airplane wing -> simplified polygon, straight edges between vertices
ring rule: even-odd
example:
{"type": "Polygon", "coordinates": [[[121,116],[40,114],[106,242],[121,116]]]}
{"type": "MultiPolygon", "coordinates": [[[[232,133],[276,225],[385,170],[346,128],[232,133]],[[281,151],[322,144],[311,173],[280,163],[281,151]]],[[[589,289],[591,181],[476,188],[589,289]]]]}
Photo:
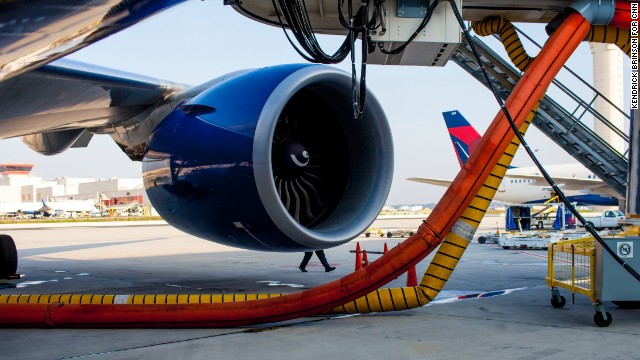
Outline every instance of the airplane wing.
{"type": "Polygon", "coordinates": [[[0,135],[0,139],[28,135],[22,140],[34,150],[47,155],[58,153],[71,146],[86,146],[92,133],[113,133],[113,127],[161,105],[168,101],[170,95],[184,90],[186,86],[139,75],[113,70],[64,59],[0,83],[0,135]]]}
{"type": "Polygon", "coordinates": [[[0,82],[34,69],[93,43],[185,1],[186,0],[78,0],[59,2],[53,1],[14,0],[10,1],[0,1],[0,50],[0,82]]]}
{"type": "Polygon", "coordinates": [[[428,178],[421,178],[414,177],[410,178],[407,178],[407,180],[417,182],[435,185],[445,187],[449,187],[453,181],[451,180],[440,179],[428,178]]]}

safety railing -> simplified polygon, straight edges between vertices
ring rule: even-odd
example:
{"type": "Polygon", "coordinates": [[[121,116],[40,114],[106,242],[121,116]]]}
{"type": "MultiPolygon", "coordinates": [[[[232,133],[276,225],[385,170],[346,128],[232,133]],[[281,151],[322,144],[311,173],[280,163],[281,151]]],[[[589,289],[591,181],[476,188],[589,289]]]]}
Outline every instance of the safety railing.
{"type": "MultiPolygon", "coordinates": [[[[545,95],[537,112],[533,124],[540,130],[611,187],[623,197],[626,193],[626,178],[628,163],[628,159],[581,121],[585,113],[595,113],[602,118],[591,106],[595,100],[589,101],[580,100],[575,91],[570,91],[568,86],[562,84],[559,80],[554,79],[554,88],[545,95]],[[557,101],[551,98],[552,93],[577,102],[577,110],[570,112],[557,101]],[[552,91],[559,88],[561,91],[552,91]]],[[[471,37],[474,43],[482,61],[490,76],[490,81],[503,99],[507,98],[522,75],[520,71],[511,65],[492,49],[477,37],[471,37]]],[[[453,61],[486,86],[488,86],[475,61],[468,44],[465,39],[452,57],[453,61]]],[[[590,92],[592,87],[588,87],[580,92],[590,92]]],[[[622,141],[629,142],[625,134],[622,141]]],[[[605,98],[598,93],[596,98],[605,98]]],[[[581,78],[579,83],[586,83],[581,78]]]]}
{"type": "MultiPolygon", "coordinates": [[[[624,111],[610,100],[566,65],[562,67],[571,77],[571,79],[585,87],[578,92],[581,94],[587,94],[590,90],[594,95],[588,102],[577,95],[578,91],[573,91],[564,83],[559,81],[557,78],[553,80],[550,90],[557,89],[564,94],[570,99],[576,103],[575,108],[570,114],[576,121],[582,121],[583,116],[587,113],[593,115],[595,121],[598,121],[607,127],[623,140],[627,149],[628,149],[629,137],[619,128],[613,124],[592,106],[599,100],[605,103],[615,114],[624,118],[627,123],[630,122],[630,115],[624,111]]],[[[539,49],[543,48],[540,44],[516,26],[513,26],[519,35],[525,38],[539,49]]],[[[622,154],[626,159],[628,150],[622,154]]]]}
{"type": "Polygon", "coordinates": [[[584,239],[566,240],[550,244],[548,251],[548,275],[545,280],[551,288],[559,287],[567,289],[573,294],[577,293],[588,296],[593,302],[594,298],[594,264],[595,258],[594,239],[591,237],[584,239]]]}

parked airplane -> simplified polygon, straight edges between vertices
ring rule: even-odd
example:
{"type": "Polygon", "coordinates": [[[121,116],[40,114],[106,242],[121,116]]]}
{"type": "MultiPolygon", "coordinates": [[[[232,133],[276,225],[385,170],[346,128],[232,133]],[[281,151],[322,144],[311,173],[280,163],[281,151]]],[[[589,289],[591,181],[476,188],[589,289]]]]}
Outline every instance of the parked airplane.
{"type": "MultiPolygon", "coordinates": [[[[353,76],[328,66],[307,64],[275,66],[251,71],[237,71],[193,87],[67,60],[54,61],[186,0],[132,0],[72,1],[60,6],[54,2],[15,0],[0,3],[0,139],[21,136],[24,143],[39,154],[53,155],[74,147],[86,147],[94,134],[109,134],[132,160],[142,162],[144,183],[150,202],[168,223],[192,235],[231,246],[264,251],[303,251],[324,249],[345,243],[361,234],[377,216],[390,190],[393,168],[392,138],[385,114],[374,96],[368,96],[360,121],[353,121],[353,76]]],[[[573,1],[527,2],[518,7],[483,0],[462,8],[463,20],[482,19],[495,14],[513,21],[548,22],[564,12],[573,1]]],[[[349,32],[335,16],[327,17],[322,6],[310,13],[312,26],[288,24],[292,30],[343,34],[349,32]]],[[[271,1],[251,0],[227,3],[246,16],[265,23],[278,24],[271,1]]],[[[16,252],[1,251],[15,246],[8,236],[0,236],[0,241],[12,244],[0,248],[0,277],[16,266],[16,252]]],[[[434,65],[446,62],[456,47],[445,44],[440,48],[431,47],[434,65]]],[[[383,2],[376,4],[377,23],[385,30],[383,2]]],[[[415,54],[407,47],[407,60],[431,58],[415,54]]],[[[350,43],[346,41],[336,54],[347,56],[350,43]]],[[[385,63],[396,63],[398,56],[383,56],[385,63]]],[[[168,48],[187,53],[189,49],[175,45],[168,48]]],[[[391,31],[378,31],[378,37],[391,31]]]]}
{"type": "MultiPolygon", "coordinates": [[[[570,201],[582,205],[618,206],[618,198],[614,197],[615,192],[579,163],[548,165],[544,167],[558,184],[570,201]]],[[[542,176],[537,168],[533,167],[513,167],[509,168],[493,200],[514,204],[535,203],[545,202],[555,196],[553,190],[542,176]]],[[[481,139],[479,134],[462,115],[458,110],[442,112],[461,168],[465,164],[469,156],[481,139]]],[[[407,180],[447,187],[453,182],[449,180],[430,178],[410,178],[407,180]]]]}
{"type": "Polygon", "coordinates": [[[52,215],[53,208],[47,205],[43,199],[41,202],[32,202],[10,203],[0,203],[0,215],[6,216],[27,217],[35,217],[36,215],[41,216],[48,217],[52,215]]]}
{"type": "Polygon", "coordinates": [[[32,217],[36,215],[40,215],[46,217],[52,216],[56,213],[79,212],[89,212],[95,209],[95,205],[93,200],[78,200],[55,202],[46,202],[43,199],[39,202],[22,202],[0,203],[0,215],[9,216],[27,216],[32,217]]]}

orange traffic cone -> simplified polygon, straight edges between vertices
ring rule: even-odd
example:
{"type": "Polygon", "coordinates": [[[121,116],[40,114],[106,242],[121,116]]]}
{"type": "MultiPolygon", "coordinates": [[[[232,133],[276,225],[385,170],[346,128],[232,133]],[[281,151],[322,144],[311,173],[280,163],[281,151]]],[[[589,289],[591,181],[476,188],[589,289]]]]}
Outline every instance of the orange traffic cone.
{"type": "Polygon", "coordinates": [[[388,246],[386,242],[385,241],[384,246],[383,252],[385,255],[388,251],[388,246]]]}
{"type": "Polygon", "coordinates": [[[362,253],[362,266],[364,267],[369,265],[367,254],[366,250],[363,250],[362,253]]]}
{"type": "Polygon", "coordinates": [[[357,271],[361,269],[362,267],[362,254],[360,248],[359,242],[357,242],[356,250],[355,265],[355,271],[357,271]]]}
{"type": "Polygon", "coordinates": [[[408,270],[407,274],[406,285],[408,287],[414,287],[418,286],[417,279],[416,269],[414,265],[408,270]]]}

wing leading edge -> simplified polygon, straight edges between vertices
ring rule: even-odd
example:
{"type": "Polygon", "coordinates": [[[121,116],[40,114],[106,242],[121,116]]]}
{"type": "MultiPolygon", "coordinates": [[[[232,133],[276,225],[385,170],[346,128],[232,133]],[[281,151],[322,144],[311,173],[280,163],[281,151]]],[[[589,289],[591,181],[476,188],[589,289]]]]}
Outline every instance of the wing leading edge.
{"type": "Polygon", "coordinates": [[[29,135],[25,142],[35,150],[40,151],[32,146],[34,142],[66,141],[70,147],[83,138],[84,128],[97,132],[105,131],[154,107],[161,105],[170,95],[184,90],[187,86],[157,79],[109,69],[64,59],[0,83],[0,106],[3,110],[0,114],[0,138],[6,138],[29,135]]]}

